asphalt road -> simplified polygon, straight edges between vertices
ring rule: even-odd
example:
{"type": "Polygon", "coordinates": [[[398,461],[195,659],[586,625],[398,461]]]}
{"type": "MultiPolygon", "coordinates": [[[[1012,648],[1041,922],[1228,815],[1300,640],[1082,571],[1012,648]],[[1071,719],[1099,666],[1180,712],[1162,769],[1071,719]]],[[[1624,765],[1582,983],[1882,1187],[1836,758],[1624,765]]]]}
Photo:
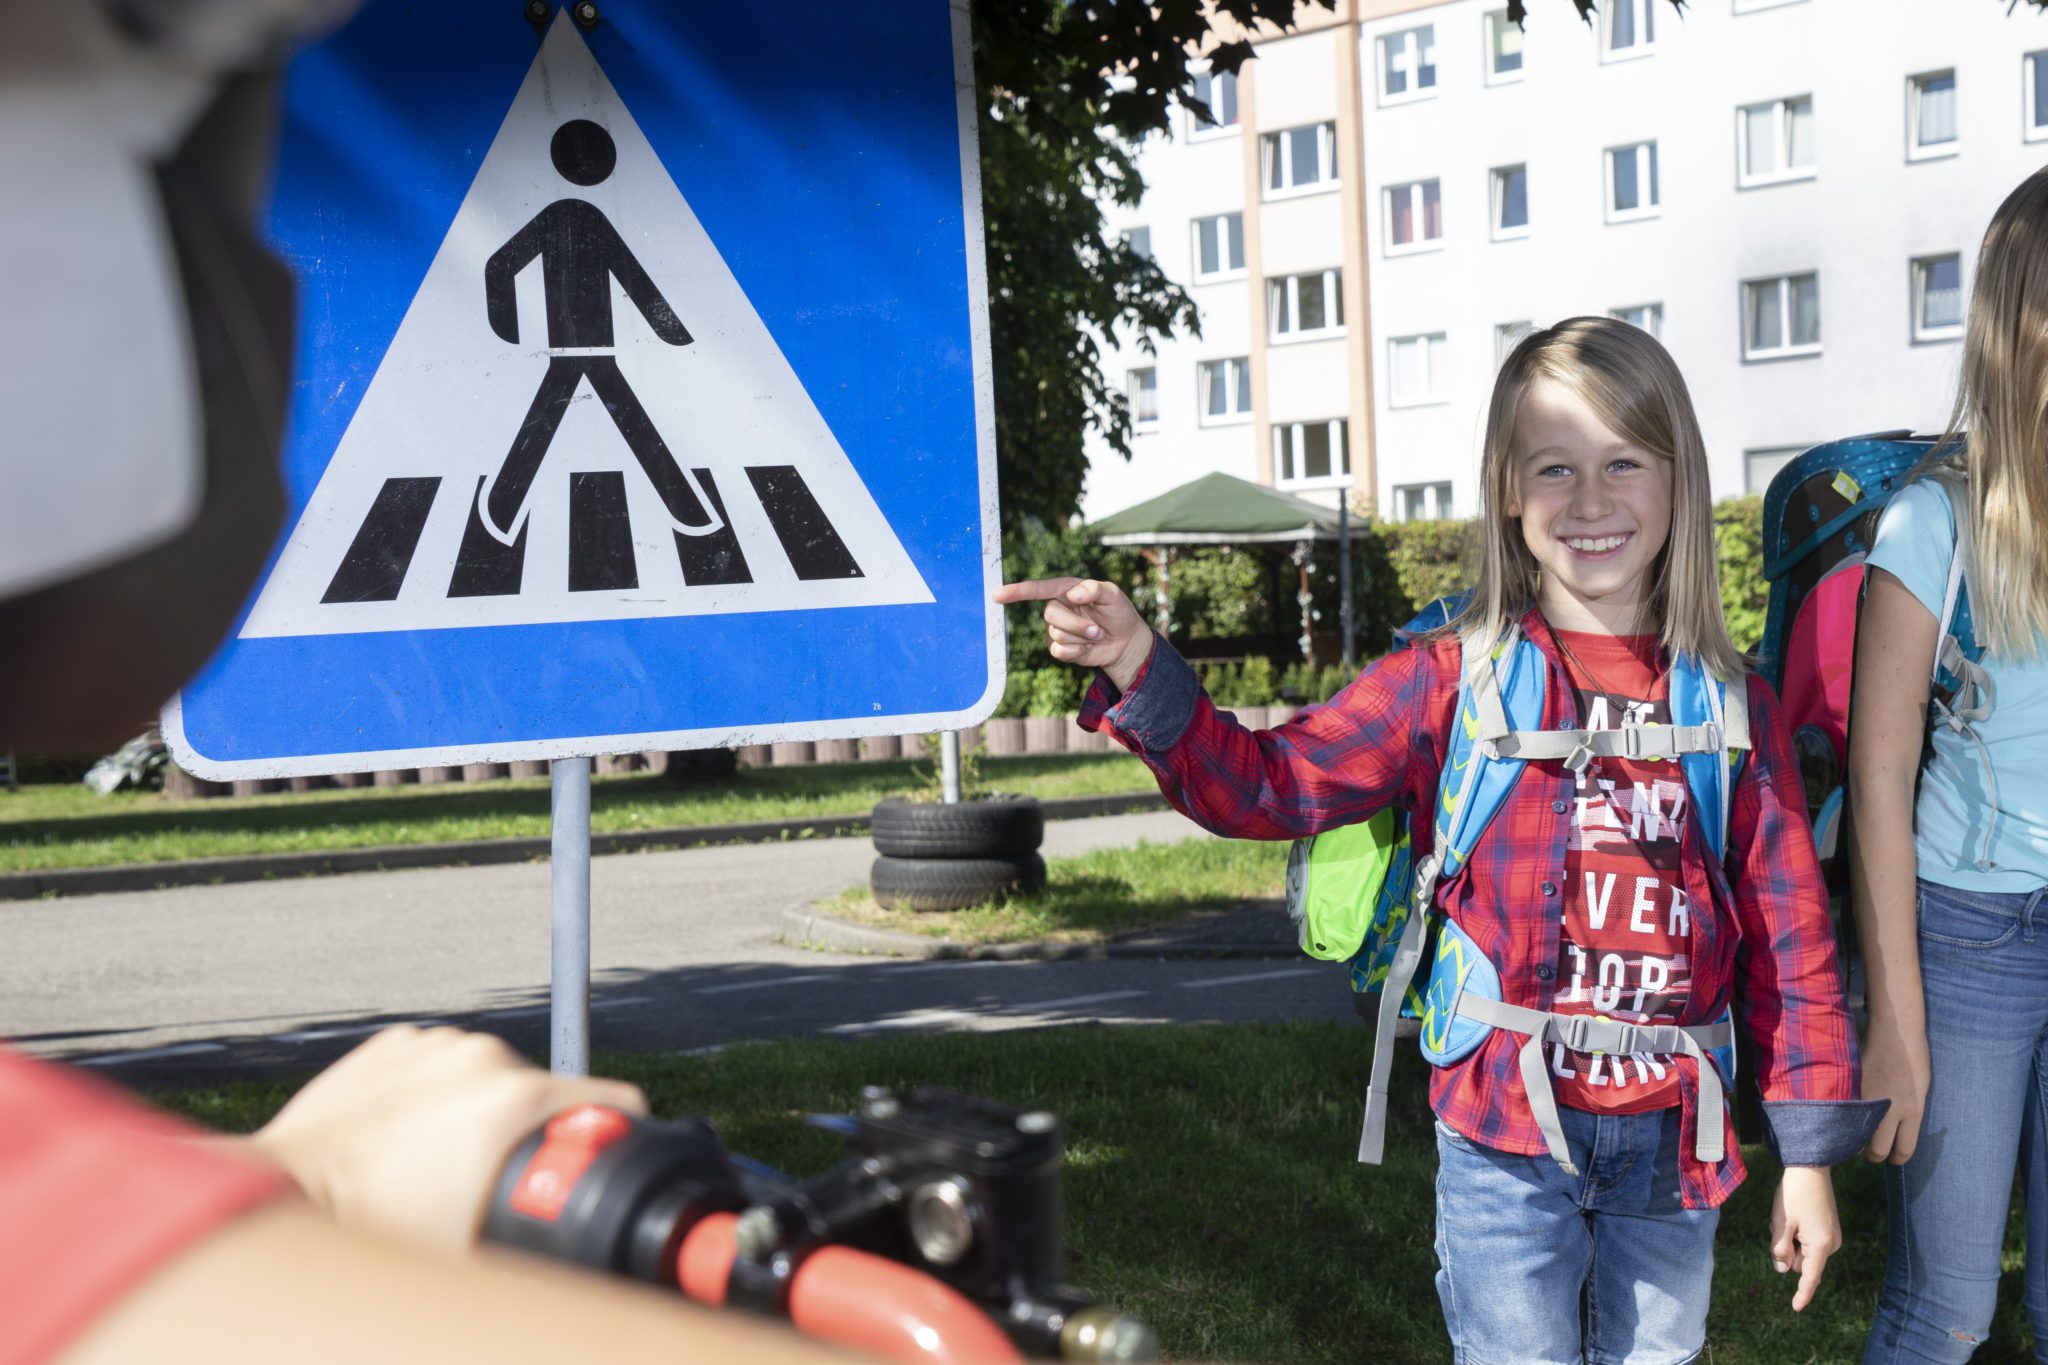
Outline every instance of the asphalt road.
{"type": "MultiPolygon", "coordinates": [[[[103,1069],[128,1084],[186,1084],[225,1076],[311,1070],[393,1021],[449,1021],[496,1032],[538,1056],[548,1045],[549,873],[546,864],[400,871],[32,902],[0,907],[0,1035],[29,1052],[103,1069]]],[[[913,1029],[1008,1029],[1093,1021],[1128,1023],[1351,1015],[1343,973],[1302,959],[1132,959],[1006,963],[905,961],[811,951],[775,942],[782,912],[862,881],[873,850],[865,839],[829,839],[604,857],[593,861],[592,1047],[694,1051],[748,1039],[816,1035],[850,1037],[913,1029]]],[[[1209,837],[1174,812],[1049,823],[1045,851],[1054,856],[1139,841],[1209,837]]]]}

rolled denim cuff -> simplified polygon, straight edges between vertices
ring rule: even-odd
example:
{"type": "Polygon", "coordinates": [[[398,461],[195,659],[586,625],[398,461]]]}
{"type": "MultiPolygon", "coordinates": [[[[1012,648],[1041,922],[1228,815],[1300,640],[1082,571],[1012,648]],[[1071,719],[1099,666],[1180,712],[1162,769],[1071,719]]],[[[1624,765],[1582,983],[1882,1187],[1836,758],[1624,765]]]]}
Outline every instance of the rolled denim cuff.
{"type": "Polygon", "coordinates": [[[1888,1100],[1843,1101],[1789,1100],[1763,1102],[1768,1144],[1782,1165],[1831,1166],[1849,1160],[1864,1148],[1890,1106],[1888,1100]]]}
{"type": "Polygon", "coordinates": [[[1144,752],[1158,754],[1171,750],[1180,740],[1193,719],[1201,685],[1192,667],[1166,640],[1155,633],[1153,650],[1134,685],[1104,711],[1104,717],[1119,733],[1135,741],[1144,752]]]}

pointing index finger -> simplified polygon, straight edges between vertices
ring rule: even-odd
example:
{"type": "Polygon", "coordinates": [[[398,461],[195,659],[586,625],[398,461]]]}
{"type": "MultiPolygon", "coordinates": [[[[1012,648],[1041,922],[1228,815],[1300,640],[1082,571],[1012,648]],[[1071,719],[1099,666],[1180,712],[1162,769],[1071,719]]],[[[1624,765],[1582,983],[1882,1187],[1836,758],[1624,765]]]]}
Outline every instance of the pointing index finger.
{"type": "Polygon", "coordinates": [[[1000,585],[995,591],[992,598],[994,602],[1005,605],[1027,601],[1051,600],[1060,597],[1083,580],[1070,576],[1040,580],[1027,580],[1000,585]]]}

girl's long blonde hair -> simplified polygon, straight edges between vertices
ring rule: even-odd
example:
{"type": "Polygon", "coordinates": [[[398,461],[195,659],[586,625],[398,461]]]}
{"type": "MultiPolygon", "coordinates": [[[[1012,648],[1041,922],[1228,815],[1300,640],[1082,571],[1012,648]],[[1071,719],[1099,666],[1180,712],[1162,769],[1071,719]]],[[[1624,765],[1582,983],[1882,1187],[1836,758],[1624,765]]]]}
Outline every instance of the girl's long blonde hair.
{"type": "Polygon", "coordinates": [[[1575,317],[1527,335],[1506,359],[1496,380],[1489,409],[1481,471],[1482,562],[1475,593],[1449,625],[1469,640],[1493,641],[1538,603],[1538,565],[1526,546],[1519,520],[1505,511],[1516,502],[1514,436],[1520,406],[1532,383],[1543,378],[1558,383],[1582,399],[1611,431],[1672,465],[1673,508],[1669,539],[1655,562],[1640,633],[1658,633],[1671,656],[1692,653],[1724,681],[1741,677],[1747,664],[1731,642],[1722,610],[1714,545],[1708,465],[1704,441],[1684,381],[1671,357],[1654,337],[1629,323],[1602,317],[1575,317]]]}
{"type": "Polygon", "coordinates": [[[1966,476],[1967,496],[1956,514],[1969,516],[1970,561],[1966,563],[1971,615],[1977,637],[1993,655],[2007,660],[2032,658],[2039,650],[2038,632],[2048,629],[2048,559],[2039,546],[2048,533],[2048,441],[2044,441],[2044,422],[2048,422],[2048,168],[2020,183],[1995,212],[1978,256],[1955,405],[1936,456],[1959,461],[1966,476]]]}

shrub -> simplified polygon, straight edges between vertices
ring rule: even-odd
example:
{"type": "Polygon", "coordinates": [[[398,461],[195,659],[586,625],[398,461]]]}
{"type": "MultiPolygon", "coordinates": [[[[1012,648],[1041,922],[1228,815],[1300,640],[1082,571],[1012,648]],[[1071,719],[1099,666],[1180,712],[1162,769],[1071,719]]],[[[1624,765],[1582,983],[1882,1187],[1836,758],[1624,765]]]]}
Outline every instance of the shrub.
{"type": "Polygon", "coordinates": [[[1030,675],[1029,698],[1025,714],[1032,716],[1061,716],[1078,711],[1086,682],[1090,675],[1070,665],[1055,664],[1035,671],[1030,675]]]}
{"type": "Polygon", "coordinates": [[[1754,653],[1763,636],[1769,586],[1762,573],[1762,498],[1758,494],[1718,502],[1714,508],[1714,525],[1722,603],[1732,641],[1739,650],[1754,653]]]}

